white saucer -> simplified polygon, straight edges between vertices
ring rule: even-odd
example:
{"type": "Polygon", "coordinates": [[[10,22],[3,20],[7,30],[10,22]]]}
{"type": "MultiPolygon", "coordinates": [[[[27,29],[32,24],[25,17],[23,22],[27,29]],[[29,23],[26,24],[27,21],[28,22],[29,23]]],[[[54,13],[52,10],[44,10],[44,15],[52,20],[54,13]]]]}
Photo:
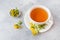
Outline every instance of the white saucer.
{"type": "MultiPolygon", "coordinates": [[[[46,22],[47,26],[45,27],[46,28],[39,31],[40,33],[45,32],[51,28],[53,24],[53,17],[51,15],[51,17],[47,23],[46,22]]],[[[29,19],[28,14],[30,13],[27,12],[24,17],[24,22],[27,28],[28,28],[29,30],[30,26],[29,24],[31,20],[29,19]]]]}

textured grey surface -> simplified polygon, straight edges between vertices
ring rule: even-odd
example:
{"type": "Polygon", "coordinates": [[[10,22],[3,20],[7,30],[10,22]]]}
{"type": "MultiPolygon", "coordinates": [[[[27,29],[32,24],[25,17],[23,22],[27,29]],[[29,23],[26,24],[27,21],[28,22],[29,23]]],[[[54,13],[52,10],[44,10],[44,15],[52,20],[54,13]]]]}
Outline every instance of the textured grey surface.
{"type": "Polygon", "coordinates": [[[0,40],[60,40],[60,0],[0,0],[0,40]],[[54,18],[54,24],[50,30],[44,33],[40,34],[36,36],[32,36],[31,32],[26,28],[24,22],[23,22],[22,27],[24,28],[20,29],[17,30],[13,28],[13,24],[17,22],[18,20],[22,20],[23,21],[23,18],[26,13],[25,13],[29,8],[30,7],[34,5],[43,5],[49,8],[54,18]],[[13,18],[9,16],[9,11],[11,8],[15,8],[18,7],[18,9],[22,11],[22,16],[18,18],[13,18]]]}

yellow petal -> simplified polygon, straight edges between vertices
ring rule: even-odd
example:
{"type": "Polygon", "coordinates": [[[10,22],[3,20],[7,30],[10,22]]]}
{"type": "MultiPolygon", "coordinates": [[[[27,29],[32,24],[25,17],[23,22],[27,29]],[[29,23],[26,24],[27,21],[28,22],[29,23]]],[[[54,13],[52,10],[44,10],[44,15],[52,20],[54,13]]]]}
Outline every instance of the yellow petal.
{"type": "Polygon", "coordinates": [[[16,24],[15,23],[14,28],[17,29],[21,28],[21,26],[20,26],[16,24]]]}
{"type": "Polygon", "coordinates": [[[31,31],[33,35],[37,35],[38,33],[38,31],[36,29],[32,28],[30,28],[31,31]]]}

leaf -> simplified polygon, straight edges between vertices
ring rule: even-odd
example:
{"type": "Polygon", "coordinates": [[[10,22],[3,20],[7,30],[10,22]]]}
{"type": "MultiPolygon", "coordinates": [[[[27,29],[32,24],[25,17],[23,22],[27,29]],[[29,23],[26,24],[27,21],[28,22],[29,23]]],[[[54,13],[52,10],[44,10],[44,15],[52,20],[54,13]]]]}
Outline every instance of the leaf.
{"type": "Polygon", "coordinates": [[[18,24],[21,25],[22,23],[22,21],[19,21],[18,24]]]}
{"type": "Polygon", "coordinates": [[[43,25],[38,25],[39,30],[44,29],[46,25],[47,24],[41,24],[43,25]]]}

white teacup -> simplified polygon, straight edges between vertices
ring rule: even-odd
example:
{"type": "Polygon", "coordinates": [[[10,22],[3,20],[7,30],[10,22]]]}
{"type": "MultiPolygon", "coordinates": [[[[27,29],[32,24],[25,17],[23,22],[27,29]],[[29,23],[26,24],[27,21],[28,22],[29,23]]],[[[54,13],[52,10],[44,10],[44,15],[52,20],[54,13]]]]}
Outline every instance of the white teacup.
{"type": "Polygon", "coordinates": [[[50,17],[51,17],[51,13],[48,8],[45,7],[41,5],[37,5],[33,6],[29,9],[28,14],[29,12],[28,16],[29,14],[29,18],[33,23],[38,24],[43,24],[49,21],[50,17]],[[48,19],[46,21],[42,22],[37,22],[33,20],[30,16],[31,11],[36,8],[40,8],[44,9],[47,13],[48,15],[48,19]]]}

